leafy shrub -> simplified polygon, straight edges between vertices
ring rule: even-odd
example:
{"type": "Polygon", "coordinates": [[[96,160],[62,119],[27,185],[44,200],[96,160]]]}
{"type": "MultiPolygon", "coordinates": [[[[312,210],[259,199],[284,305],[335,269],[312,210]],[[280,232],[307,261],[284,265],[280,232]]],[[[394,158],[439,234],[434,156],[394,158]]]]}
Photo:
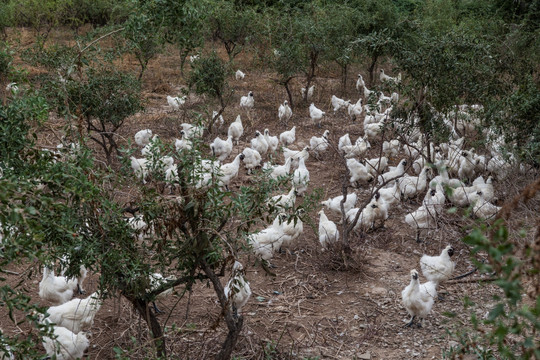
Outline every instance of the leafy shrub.
{"type": "MultiPolygon", "coordinates": [[[[484,319],[477,318],[475,311],[471,311],[470,324],[458,331],[455,335],[460,341],[459,345],[444,354],[446,358],[462,358],[463,354],[474,354],[480,359],[494,359],[499,358],[512,360],[517,359],[524,360],[540,358],[537,335],[540,330],[540,297],[538,283],[540,256],[540,232],[533,228],[521,230],[521,233],[511,235],[506,221],[517,206],[534,198],[540,191],[540,180],[536,180],[523,191],[520,196],[504,206],[499,214],[500,218],[490,227],[482,226],[474,230],[464,238],[464,242],[472,247],[472,255],[487,254],[488,260],[484,263],[475,260],[476,265],[480,271],[496,276],[495,284],[500,288],[503,296],[495,295],[493,299],[495,304],[484,319]],[[532,240],[519,240],[528,232],[536,232],[532,240]],[[525,246],[519,242],[527,242],[525,246]],[[526,291],[529,284],[529,292],[526,291]]],[[[467,298],[466,307],[475,306],[467,298]]]]}
{"type": "Polygon", "coordinates": [[[140,82],[132,76],[112,68],[98,69],[89,68],[86,72],[86,81],[71,81],[67,82],[68,96],[68,102],[72,108],[70,112],[74,114],[80,111],[80,115],[84,118],[92,140],[96,141],[104,149],[108,162],[112,160],[112,152],[117,149],[115,132],[121,127],[125,119],[142,108],[140,96],[140,82]]]}
{"type": "Polygon", "coordinates": [[[13,58],[12,54],[7,44],[1,44],[0,42],[0,81],[7,77],[10,71],[13,58]]]}
{"type": "MultiPolygon", "coordinates": [[[[227,85],[226,78],[229,72],[228,67],[223,60],[220,59],[215,51],[208,56],[202,56],[193,63],[191,71],[189,75],[188,83],[190,87],[194,89],[197,94],[204,94],[219,100],[221,107],[218,115],[221,114],[227,105],[225,100],[227,85]]],[[[212,129],[213,121],[210,121],[207,127],[210,132],[212,129]]]]}

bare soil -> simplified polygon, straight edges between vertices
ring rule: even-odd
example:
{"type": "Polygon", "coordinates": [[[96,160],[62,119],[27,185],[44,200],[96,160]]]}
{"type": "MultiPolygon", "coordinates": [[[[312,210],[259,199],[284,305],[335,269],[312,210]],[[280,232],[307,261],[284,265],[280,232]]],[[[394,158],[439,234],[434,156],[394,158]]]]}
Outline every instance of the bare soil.
{"type": "MultiPolygon", "coordinates": [[[[419,260],[423,253],[437,255],[448,243],[455,247],[456,275],[470,271],[469,249],[461,240],[473,222],[462,218],[462,212],[446,216],[435,231],[422,234],[422,243],[416,243],[415,232],[404,223],[404,214],[419,207],[421,199],[403,202],[390,210],[390,217],[384,227],[362,235],[354,235],[351,241],[358,262],[355,270],[339,271],[334,265],[338,254],[322,251],[315,231],[305,223],[303,235],[290,248],[273,258],[275,277],[270,276],[256,263],[254,255],[240,254],[254,294],[243,310],[244,326],[234,353],[237,359],[423,359],[440,359],[455,339],[449,334],[467,324],[471,309],[464,310],[463,299],[467,295],[476,305],[471,310],[482,318],[494,304],[492,297],[499,290],[490,282],[476,281],[486,277],[477,273],[461,281],[450,281],[443,286],[444,300],[438,300],[421,328],[403,328],[409,317],[401,303],[401,292],[410,281],[409,273],[412,268],[419,269],[419,260]]],[[[234,91],[233,99],[223,114],[225,121],[221,136],[238,113],[243,117],[245,130],[239,146],[235,146],[230,158],[247,147],[255,131],[268,128],[273,136],[296,125],[297,140],[293,147],[301,149],[313,135],[319,136],[328,128],[335,146],[339,137],[348,132],[353,140],[363,134],[362,120],[352,123],[344,111],[333,114],[330,102],[331,94],[339,94],[356,102],[360,95],[353,86],[359,71],[367,78],[364,68],[353,69],[345,94],[341,94],[338,69],[324,67],[318,68],[313,102],[327,113],[320,130],[310,122],[308,105],[300,100],[300,83],[294,79],[293,88],[296,104],[293,117],[287,126],[278,122],[277,108],[286,98],[285,90],[274,83],[274,74],[265,69],[257,69],[250,55],[242,54],[236,60],[236,66],[247,74],[244,80],[236,81],[232,75],[228,82],[234,91]],[[249,92],[255,93],[255,108],[249,115],[239,107],[239,98],[249,92]]],[[[208,359],[218,352],[226,333],[226,326],[220,318],[220,308],[212,288],[206,283],[198,283],[190,293],[181,296],[182,289],[177,289],[177,294],[157,303],[164,313],[158,318],[166,330],[167,348],[172,359],[208,359]]],[[[191,111],[207,101],[210,111],[218,105],[192,95],[183,110],[172,113],[164,97],[177,93],[185,84],[179,69],[179,59],[174,49],[169,49],[152,62],[143,79],[146,110],[128,119],[119,132],[122,146],[139,130],[149,128],[168,143],[179,137],[181,122],[190,122],[191,111]]],[[[113,359],[115,346],[127,350],[126,357],[133,359],[151,359],[155,357],[144,322],[123,298],[106,299],[91,330],[88,359],[113,359]]],[[[329,149],[319,161],[312,155],[306,164],[311,176],[310,189],[322,188],[323,199],[341,194],[341,178],[344,168],[337,153],[329,149]]],[[[8,275],[6,283],[13,286],[20,282],[33,301],[46,305],[38,296],[39,273],[28,274],[30,269],[37,270],[38,265],[25,263],[9,269],[20,275],[8,275]]],[[[500,205],[537,176],[531,173],[496,183],[496,191],[500,205]]],[[[57,146],[63,123],[57,119],[40,130],[40,146],[57,146]]],[[[535,202],[520,208],[519,219],[538,220],[538,196],[535,202]]],[[[29,330],[15,326],[6,316],[1,316],[0,327],[7,333],[27,334],[29,330]]],[[[98,274],[92,274],[85,285],[88,295],[96,289],[98,274]]],[[[378,157],[382,141],[374,141],[367,158],[378,157]]],[[[136,61],[126,56],[121,66],[138,71],[136,61]]],[[[251,181],[243,168],[233,187],[251,181]]],[[[370,187],[359,188],[360,202],[369,196],[370,187]]],[[[311,215],[317,227],[318,219],[315,210],[311,215]]],[[[209,144],[216,134],[209,134],[205,139],[209,144]]],[[[389,63],[384,65],[386,71],[392,73],[389,63]]],[[[390,162],[396,166],[399,156],[390,162]]]]}

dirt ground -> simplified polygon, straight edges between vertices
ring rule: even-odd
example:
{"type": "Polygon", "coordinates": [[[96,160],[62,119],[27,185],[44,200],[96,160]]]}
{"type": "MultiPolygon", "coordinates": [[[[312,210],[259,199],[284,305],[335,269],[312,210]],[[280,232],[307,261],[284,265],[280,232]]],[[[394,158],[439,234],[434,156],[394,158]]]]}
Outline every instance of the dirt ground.
{"type": "MultiPolygon", "coordinates": [[[[461,240],[474,221],[463,218],[461,212],[445,217],[437,230],[422,234],[422,243],[416,243],[415,232],[404,223],[405,213],[417,209],[422,199],[403,202],[390,210],[390,217],[384,227],[360,236],[353,235],[352,245],[360,265],[356,271],[338,271],[332,265],[336,255],[322,251],[315,231],[305,223],[303,235],[287,250],[273,258],[275,277],[268,276],[249,253],[242,254],[240,259],[246,269],[253,295],[243,310],[244,327],[234,352],[235,359],[441,359],[443,351],[451,346],[455,340],[450,333],[466,324],[472,310],[481,318],[494,306],[493,295],[499,292],[490,281],[481,282],[483,275],[477,274],[460,281],[450,281],[440,289],[445,298],[437,301],[422,328],[403,328],[409,317],[401,303],[401,292],[410,280],[410,269],[419,269],[419,260],[423,253],[437,255],[448,243],[455,247],[456,276],[472,269],[468,248],[461,240]],[[465,294],[477,305],[467,310],[462,307],[465,294]]],[[[297,125],[297,140],[292,147],[301,149],[313,135],[319,136],[328,128],[334,145],[340,136],[348,132],[353,140],[363,134],[362,119],[353,124],[344,111],[333,114],[329,98],[335,93],[355,102],[360,95],[354,87],[357,72],[367,75],[362,67],[353,69],[345,94],[341,93],[338,70],[330,67],[318,68],[313,102],[327,113],[320,129],[313,125],[309,117],[308,105],[300,100],[300,82],[293,80],[293,91],[296,104],[293,117],[287,126],[278,122],[277,108],[286,98],[285,90],[274,83],[274,75],[265,69],[257,69],[249,54],[240,54],[235,65],[247,74],[244,80],[236,81],[232,75],[228,81],[234,92],[231,103],[224,112],[225,124],[219,135],[223,138],[229,123],[240,113],[244,122],[244,135],[230,158],[248,146],[254,132],[268,127],[272,136],[297,125]],[[248,114],[239,107],[239,97],[254,91],[255,109],[248,114]]],[[[220,318],[220,308],[213,290],[205,283],[196,284],[191,293],[180,296],[182,289],[176,289],[177,294],[157,303],[165,312],[158,317],[166,332],[167,348],[171,358],[192,359],[206,359],[217,353],[226,334],[226,326],[220,318]]],[[[166,95],[177,94],[185,84],[179,70],[179,59],[172,50],[152,61],[143,79],[146,110],[130,118],[119,131],[123,139],[132,138],[136,131],[149,127],[167,143],[179,136],[181,122],[189,122],[190,111],[206,100],[191,95],[184,109],[173,113],[166,103],[166,95]]],[[[90,332],[91,345],[87,355],[87,359],[114,359],[116,346],[129,351],[124,355],[132,359],[154,359],[145,324],[124,299],[116,298],[105,301],[90,332]]],[[[316,188],[322,189],[324,199],[341,194],[341,175],[344,170],[336,153],[329,149],[318,161],[312,154],[306,164],[311,176],[310,191],[316,188]]],[[[8,269],[20,275],[9,275],[5,283],[13,285],[21,281],[32,300],[46,305],[38,296],[39,273],[28,278],[28,270],[37,264],[24,264],[8,269]]],[[[537,174],[527,173],[495,184],[498,206],[518,192],[521,187],[536,178],[537,174]]],[[[55,122],[41,130],[40,141],[42,146],[56,146],[62,123],[55,122]]],[[[538,198],[520,209],[521,219],[538,219],[538,198]]],[[[5,317],[0,317],[0,327],[7,333],[28,333],[27,329],[17,327],[5,317]]],[[[98,274],[92,274],[85,286],[88,295],[96,289],[98,274]]],[[[232,188],[251,181],[243,167],[232,188]]],[[[377,157],[382,141],[374,141],[366,158],[377,157]]],[[[370,187],[357,189],[361,201],[369,197],[370,187]]],[[[127,57],[121,65],[137,70],[135,61],[127,57]]],[[[318,218],[315,210],[310,216],[318,227],[318,218]]],[[[391,160],[391,165],[396,165],[403,154],[391,160]]],[[[205,140],[210,143],[216,134],[209,134],[205,140]]],[[[386,71],[392,73],[389,63],[384,65],[386,71]]]]}

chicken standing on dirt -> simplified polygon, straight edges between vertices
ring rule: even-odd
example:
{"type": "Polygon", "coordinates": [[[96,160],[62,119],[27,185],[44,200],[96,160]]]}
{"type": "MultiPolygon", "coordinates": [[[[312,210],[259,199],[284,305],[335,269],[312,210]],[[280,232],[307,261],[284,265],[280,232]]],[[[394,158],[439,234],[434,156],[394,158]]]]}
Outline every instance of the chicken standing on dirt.
{"type": "MultiPolygon", "coordinates": [[[[89,341],[84,332],[80,332],[76,334],[66,328],[59,326],[53,326],[53,333],[56,338],[54,340],[49,337],[43,337],[43,345],[49,358],[53,356],[58,360],[73,360],[81,358],[84,356],[84,352],[89,348],[89,341]]],[[[5,357],[0,357],[1,360],[5,357]]]]}
{"type": "Polygon", "coordinates": [[[102,303],[99,293],[95,292],[85,299],[73,299],[61,305],[48,308],[46,312],[50,315],[44,320],[66,328],[74,333],[78,333],[83,330],[89,329],[94,324],[94,318],[102,303]]]}
{"type": "Polygon", "coordinates": [[[454,255],[454,250],[452,246],[448,244],[439,256],[433,256],[423,255],[420,260],[420,264],[423,274],[429,282],[430,281],[434,282],[438,284],[445,281],[449,279],[453,272],[455,267],[455,263],[449,258],[454,255]]]}
{"type": "Polygon", "coordinates": [[[245,273],[244,269],[241,263],[235,260],[232,271],[231,278],[225,287],[224,290],[225,297],[228,299],[232,307],[234,315],[235,316],[241,315],[241,311],[243,306],[247,303],[252,293],[249,283],[244,277],[245,273]]]}
{"type": "MultiPolygon", "coordinates": [[[[411,271],[411,282],[402,292],[402,299],[403,305],[407,311],[411,316],[409,323],[405,326],[411,327],[416,317],[420,317],[421,321],[430,313],[434,303],[434,299],[437,295],[436,290],[436,284],[432,282],[421,284],[418,279],[418,273],[415,269],[411,271]]],[[[419,327],[422,325],[419,322],[419,327]]]]}
{"type": "Polygon", "coordinates": [[[43,269],[43,277],[39,285],[39,296],[43,299],[51,302],[55,304],[63,304],[70,300],[73,296],[78,284],[77,279],[70,279],[63,276],[55,276],[54,271],[45,266],[43,269]]]}

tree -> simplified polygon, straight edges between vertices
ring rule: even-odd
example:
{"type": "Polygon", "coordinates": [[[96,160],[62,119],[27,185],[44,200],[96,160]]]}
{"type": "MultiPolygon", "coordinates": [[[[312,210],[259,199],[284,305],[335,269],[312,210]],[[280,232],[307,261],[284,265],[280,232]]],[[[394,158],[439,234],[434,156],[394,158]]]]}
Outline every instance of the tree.
{"type": "Polygon", "coordinates": [[[204,44],[205,36],[207,15],[212,4],[207,1],[189,0],[176,1],[174,0],[155,0],[151,1],[145,1],[143,6],[149,9],[148,16],[152,18],[152,22],[159,25],[158,32],[165,42],[177,45],[180,51],[180,67],[182,74],[187,56],[193,51],[204,44]]]}
{"type": "Polygon", "coordinates": [[[104,150],[108,163],[111,163],[113,152],[118,150],[116,139],[116,132],[122,125],[125,119],[141,109],[139,89],[141,84],[130,75],[121,72],[115,69],[90,69],[86,71],[85,77],[88,81],[80,82],[70,82],[68,86],[68,102],[72,107],[71,112],[80,115],[85,121],[86,129],[91,139],[100,145],[104,150]]]}
{"type": "Polygon", "coordinates": [[[407,36],[409,30],[403,26],[408,22],[403,19],[406,15],[399,12],[397,6],[399,4],[393,1],[385,0],[378,1],[374,0],[359,2],[355,5],[361,15],[356,24],[357,38],[353,43],[355,50],[360,57],[366,57],[369,62],[368,70],[369,74],[368,86],[374,86],[374,71],[379,60],[384,56],[393,54],[393,49],[394,45],[397,40],[407,36]]]}
{"type": "Polygon", "coordinates": [[[160,24],[156,24],[156,19],[146,13],[144,5],[137,13],[132,14],[125,24],[123,34],[127,41],[128,51],[132,51],[140,64],[141,69],[138,78],[141,79],[148,65],[149,61],[157,55],[160,50],[163,43],[162,35],[159,28],[160,24]]]}
{"type": "Polygon", "coordinates": [[[4,84],[7,84],[8,78],[12,70],[13,55],[9,47],[5,44],[0,44],[0,84],[2,91],[6,88],[4,84]]]}
{"type": "Polygon", "coordinates": [[[269,50],[268,60],[271,66],[277,73],[279,77],[276,81],[279,85],[284,86],[288,96],[290,106],[294,108],[294,102],[290,86],[290,81],[295,78],[304,67],[305,63],[302,50],[303,46],[301,39],[298,35],[298,32],[301,20],[299,14],[290,14],[286,11],[280,17],[272,10],[268,10],[266,14],[266,22],[270,23],[267,29],[270,33],[266,35],[273,39],[272,46],[274,47],[269,50]]]}
{"type": "MultiPolygon", "coordinates": [[[[326,38],[324,27],[324,12],[319,6],[312,4],[303,18],[299,19],[298,28],[299,35],[301,39],[302,47],[305,59],[305,66],[304,71],[306,78],[306,82],[305,89],[309,89],[312,85],[321,56],[327,49],[329,39],[326,38]]],[[[307,101],[308,91],[304,92],[304,101],[307,101]]]]}
{"type": "Polygon", "coordinates": [[[189,77],[189,84],[190,88],[194,88],[197,94],[204,94],[219,100],[220,104],[220,109],[215,116],[212,117],[206,127],[210,133],[212,131],[212,127],[216,119],[222,114],[230,99],[228,92],[228,88],[226,79],[229,71],[226,64],[219,58],[216,52],[212,52],[208,57],[204,56],[196,60],[193,64],[189,77]]]}
{"type": "Polygon", "coordinates": [[[470,309],[470,323],[452,333],[460,342],[443,355],[447,358],[453,359],[462,358],[464,354],[474,354],[479,358],[531,359],[540,357],[537,334],[540,329],[539,317],[540,313],[540,288],[538,284],[538,271],[540,263],[540,227],[512,229],[510,223],[513,211],[521,204],[529,203],[540,190],[540,180],[537,179],[527,186],[513,199],[505,204],[492,225],[479,224],[462,240],[472,248],[471,257],[479,271],[495,278],[495,283],[501,290],[502,296],[493,295],[494,304],[485,318],[479,319],[475,310],[476,305],[466,296],[464,302],[464,307],[470,309]],[[488,261],[480,262],[476,256],[482,253],[488,257],[488,261]],[[523,237],[529,237],[525,242],[523,237]]]}
{"type": "Polygon", "coordinates": [[[358,24],[362,17],[356,8],[343,5],[333,4],[327,6],[322,10],[326,17],[323,23],[328,41],[328,48],[324,58],[330,61],[335,61],[341,69],[342,92],[346,92],[346,85],[348,77],[348,71],[349,67],[354,61],[356,56],[356,52],[352,44],[357,35],[358,24]]]}
{"type": "Polygon", "coordinates": [[[242,50],[244,45],[249,42],[251,35],[253,21],[255,14],[250,8],[240,8],[235,6],[233,2],[220,0],[213,3],[213,9],[208,17],[209,24],[213,38],[219,40],[224,46],[231,62],[242,50]]]}
{"type": "Polygon", "coordinates": [[[78,46],[52,46],[47,48],[38,46],[30,52],[28,57],[32,63],[43,65],[49,70],[49,74],[42,76],[41,92],[48,100],[51,106],[68,120],[70,127],[68,133],[71,137],[71,120],[76,119],[79,139],[85,137],[85,132],[104,149],[107,161],[110,165],[113,159],[113,153],[118,152],[117,137],[116,131],[120,128],[127,117],[142,109],[140,94],[140,82],[131,75],[118,70],[112,65],[106,63],[111,60],[99,56],[100,50],[97,43],[101,40],[123,30],[120,28],[107,33],[87,43],[86,47],[78,46]]]}
{"type": "Polygon", "coordinates": [[[366,35],[363,35],[357,38],[353,43],[353,45],[358,47],[360,51],[364,53],[369,57],[370,61],[368,69],[369,77],[369,85],[374,86],[374,73],[376,65],[381,57],[390,53],[395,44],[393,36],[387,28],[379,31],[374,31],[366,35]]]}

